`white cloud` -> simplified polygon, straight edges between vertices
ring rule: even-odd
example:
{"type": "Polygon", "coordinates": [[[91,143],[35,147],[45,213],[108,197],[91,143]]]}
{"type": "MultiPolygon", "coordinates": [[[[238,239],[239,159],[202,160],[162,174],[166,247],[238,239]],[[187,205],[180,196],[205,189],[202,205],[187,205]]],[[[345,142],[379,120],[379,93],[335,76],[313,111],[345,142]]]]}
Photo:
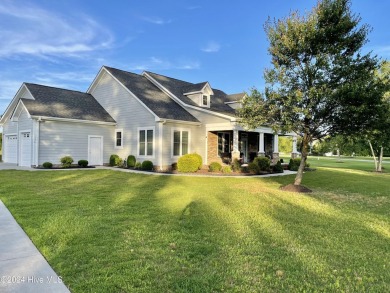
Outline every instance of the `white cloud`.
{"type": "Polygon", "coordinates": [[[43,58],[53,56],[63,56],[80,57],[84,53],[96,50],[108,48],[113,44],[113,37],[108,30],[86,15],[78,15],[73,17],[68,15],[62,15],[55,12],[42,9],[42,8],[25,3],[15,3],[15,1],[2,0],[0,4],[0,57],[13,57],[27,55],[31,55],[38,56],[43,58]]]}
{"type": "Polygon", "coordinates": [[[128,68],[130,69],[128,70],[135,70],[139,71],[146,70],[159,70],[180,69],[184,69],[188,70],[199,69],[201,64],[197,61],[187,60],[176,60],[172,61],[153,56],[145,60],[135,63],[130,63],[128,68]]]}
{"type": "Polygon", "coordinates": [[[147,22],[158,25],[163,25],[171,23],[172,21],[171,19],[165,20],[159,17],[150,17],[145,16],[141,17],[141,19],[147,22]]]}
{"type": "Polygon", "coordinates": [[[204,52],[211,53],[212,53],[220,51],[221,47],[222,46],[218,43],[214,41],[210,41],[207,45],[200,49],[204,52]]]}

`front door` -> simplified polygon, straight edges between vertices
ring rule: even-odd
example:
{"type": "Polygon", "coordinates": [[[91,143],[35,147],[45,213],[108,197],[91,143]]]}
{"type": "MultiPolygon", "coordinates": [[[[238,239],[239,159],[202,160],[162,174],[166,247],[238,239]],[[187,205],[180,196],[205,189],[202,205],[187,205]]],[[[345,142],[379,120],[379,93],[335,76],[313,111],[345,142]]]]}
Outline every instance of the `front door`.
{"type": "Polygon", "coordinates": [[[89,136],[88,151],[88,159],[89,165],[103,165],[103,137],[101,136],[89,136]]]}

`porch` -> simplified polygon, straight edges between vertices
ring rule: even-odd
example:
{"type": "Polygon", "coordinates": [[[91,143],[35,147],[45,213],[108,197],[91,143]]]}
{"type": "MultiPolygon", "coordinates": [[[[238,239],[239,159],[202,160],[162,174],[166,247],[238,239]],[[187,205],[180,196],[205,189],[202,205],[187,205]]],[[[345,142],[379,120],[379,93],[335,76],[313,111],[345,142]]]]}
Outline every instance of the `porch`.
{"type": "MultiPolygon", "coordinates": [[[[228,130],[207,131],[207,163],[218,162],[228,164],[235,158],[239,159],[243,163],[248,163],[253,161],[256,156],[265,156],[271,159],[274,164],[279,160],[279,150],[278,143],[279,135],[270,132],[260,131],[228,130]]],[[[296,136],[293,136],[293,143],[292,156],[295,157],[297,153],[296,146],[296,136]]]]}

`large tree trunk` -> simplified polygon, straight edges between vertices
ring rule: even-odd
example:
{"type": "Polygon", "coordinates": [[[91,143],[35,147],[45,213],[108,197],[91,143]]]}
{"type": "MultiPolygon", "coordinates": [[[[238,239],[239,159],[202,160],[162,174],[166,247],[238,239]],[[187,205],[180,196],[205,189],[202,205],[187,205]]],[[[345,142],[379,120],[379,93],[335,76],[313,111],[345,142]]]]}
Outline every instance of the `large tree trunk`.
{"type": "Polygon", "coordinates": [[[372,155],[374,159],[375,167],[375,171],[379,170],[378,169],[378,165],[377,161],[376,156],[371,143],[369,139],[368,141],[372,154],[372,155]]]}
{"type": "Polygon", "coordinates": [[[307,134],[304,134],[302,143],[301,156],[301,162],[297,173],[295,178],[294,185],[300,185],[302,181],[303,175],[304,170],[305,168],[307,157],[307,151],[309,143],[309,140],[307,134]]]}

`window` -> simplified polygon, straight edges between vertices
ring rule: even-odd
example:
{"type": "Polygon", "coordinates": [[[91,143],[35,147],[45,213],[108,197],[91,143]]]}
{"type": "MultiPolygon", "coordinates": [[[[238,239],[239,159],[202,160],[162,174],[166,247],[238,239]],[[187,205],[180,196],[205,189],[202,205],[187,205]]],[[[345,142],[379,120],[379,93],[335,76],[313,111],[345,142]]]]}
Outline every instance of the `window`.
{"type": "Polygon", "coordinates": [[[209,102],[208,101],[208,96],[207,95],[203,95],[202,104],[204,106],[208,106],[209,102]]]}
{"type": "Polygon", "coordinates": [[[173,133],[173,156],[181,156],[189,153],[189,131],[187,130],[174,130],[173,133]]]}
{"type": "Polygon", "coordinates": [[[119,129],[115,130],[115,147],[118,148],[122,148],[123,146],[123,131],[122,129],[119,129]]]}
{"type": "Polygon", "coordinates": [[[142,156],[153,156],[154,133],[154,129],[140,129],[139,132],[139,155],[142,156]]]}
{"type": "Polygon", "coordinates": [[[226,132],[219,132],[218,135],[218,155],[221,156],[221,154],[226,153],[230,153],[230,133],[226,132]]]}

